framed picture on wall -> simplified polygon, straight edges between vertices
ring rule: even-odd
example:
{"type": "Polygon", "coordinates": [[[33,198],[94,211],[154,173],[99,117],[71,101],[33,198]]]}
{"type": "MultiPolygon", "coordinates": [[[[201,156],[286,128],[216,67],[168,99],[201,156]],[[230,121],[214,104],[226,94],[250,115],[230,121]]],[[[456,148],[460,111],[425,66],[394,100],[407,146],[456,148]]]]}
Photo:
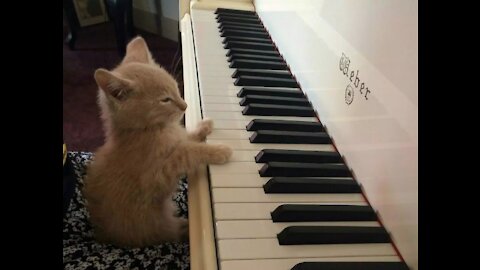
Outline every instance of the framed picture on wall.
{"type": "Polygon", "coordinates": [[[95,24],[102,23],[108,21],[108,17],[106,11],[103,0],[73,0],[77,17],[79,21],[80,26],[87,26],[95,24]]]}

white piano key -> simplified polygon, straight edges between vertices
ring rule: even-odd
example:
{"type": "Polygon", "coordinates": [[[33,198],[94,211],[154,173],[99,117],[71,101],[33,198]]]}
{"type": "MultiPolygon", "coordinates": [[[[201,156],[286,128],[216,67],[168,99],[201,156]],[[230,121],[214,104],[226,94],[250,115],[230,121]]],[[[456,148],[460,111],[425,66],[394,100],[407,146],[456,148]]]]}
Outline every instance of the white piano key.
{"type": "MultiPolygon", "coordinates": [[[[209,85],[209,87],[200,89],[200,91],[201,95],[205,95],[209,93],[211,91],[236,91],[238,94],[238,90],[239,92],[243,86],[236,86],[233,84],[231,84],[226,87],[224,86],[209,85]]],[[[224,76],[231,76],[231,74],[227,74],[224,76]]],[[[210,74],[208,73],[207,73],[206,74],[210,74]]],[[[204,75],[206,76],[208,75],[204,75]]]]}
{"type": "MultiPolygon", "coordinates": [[[[204,45],[209,46],[209,50],[213,44],[214,45],[212,41],[220,41],[222,38],[220,34],[220,30],[217,27],[217,23],[215,22],[213,27],[203,27],[201,31],[202,31],[202,38],[197,39],[197,43],[200,45],[204,45]]],[[[214,42],[217,43],[217,44],[222,42],[214,42]]]]}
{"type": "MultiPolygon", "coordinates": [[[[204,88],[205,89],[225,89],[225,85],[219,86],[215,86],[211,84],[213,83],[205,83],[204,79],[202,79],[206,76],[211,75],[222,76],[226,77],[231,76],[233,72],[227,69],[222,69],[216,68],[206,68],[200,72],[199,70],[200,77],[199,75],[199,89],[201,94],[204,88]]],[[[231,84],[234,86],[236,85],[231,84]]]]}
{"type": "MultiPolygon", "coordinates": [[[[271,220],[271,212],[284,203],[214,203],[215,219],[216,221],[227,220],[255,220],[260,219],[271,220]]],[[[344,202],[346,203],[339,202],[334,203],[320,203],[323,205],[344,205],[342,204],[351,205],[367,205],[367,202],[344,202]]],[[[320,204],[318,203],[301,203],[304,204],[320,204]]]]}
{"type": "Polygon", "coordinates": [[[223,46],[225,45],[223,44],[222,43],[223,37],[220,36],[220,31],[215,29],[216,30],[210,31],[212,30],[206,30],[204,31],[206,35],[208,35],[212,36],[216,35],[216,37],[209,38],[209,40],[207,41],[203,40],[203,39],[198,42],[200,46],[204,46],[206,43],[207,45],[206,46],[209,46],[211,51],[219,51],[224,50],[223,46]]]}
{"type": "Polygon", "coordinates": [[[208,89],[210,90],[206,90],[202,91],[203,97],[210,96],[220,96],[237,97],[238,90],[224,90],[212,89],[208,89]]]}
{"type": "MultiPolygon", "coordinates": [[[[204,96],[203,95],[202,100],[204,103],[205,104],[212,104],[221,103],[219,104],[227,103],[234,104],[238,106],[243,108],[243,106],[240,106],[239,102],[243,99],[242,98],[227,96],[204,96]]],[[[207,106],[209,105],[205,105],[203,106],[207,106]]]]}
{"type": "MultiPolygon", "coordinates": [[[[210,178],[211,182],[211,188],[220,187],[261,187],[272,177],[262,177],[261,178],[257,171],[256,173],[244,174],[215,174],[210,178]]],[[[232,156],[235,156],[235,150],[232,156]]]]}
{"type": "MultiPolygon", "coordinates": [[[[199,67],[203,68],[204,67],[215,67],[221,69],[234,71],[234,69],[229,67],[228,57],[225,55],[229,52],[228,51],[223,49],[224,44],[218,44],[214,46],[217,51],[221,49],[224,53],[223,55],[199,55],[199,59],[198,63],[199,67]]],[[[200,78],[205,79],[211,77],[209,76],[205,77],[200,78]]],[[[225,77],[226,78],[231,78],[231,76],[225,77]]]]}
{"type": "Polygon", "coordinates": [[[203,24],[209,23],[206,25],[211,26],[212,24],[212,22],[216,22],[216,15],[214,12],[214,10],[205,10],[195,9],[191,9],[192,19],[195,23],[195,27],[198,24],[205,23],[203,24]]]}
{"type": "Polygon", "coordinates": [[[258,119],[279,120],[300,121],[315,122],[319,121],[314,117],[306,117],[284,116],[286,117],[280,116],[266,116],[244,115],[238,112],[226,111],[207,111],[203,114],[207,117],[212,119],[229,120],[227,119],[236,120],[243,120],[247,121],[247,123],[254,119],[258,119]]]}
{"type": "MultiPolygon", "coordinates": [[[[231,76],[235,70],[229,67],[228,58],[224,58],[227,56],[209,56],[205,57],[198,63],[199,67],[206,68],[201,71],[211,71],[215,70],[219,72],[217,73],[206,72],[202,73],[202,77],[199,77],[200,80],[206,83],[212,83],[212,78],[218,78],[224,80],[224,81],[228,79],[232,80],[233,78],[231,76]],[[210,62],[213,58],[217,63],[210,62]]],[[[225,55],[227,52],[225,50],[225,55]]]]}
{"type": "MultiPolygon", "coordinates": [[[[208,139],[217,139],[238,140],[247,140],[251,137],[254,132],[255,131],[247,131],[246,128],[250,121],[246,120],[248,121],[244,121],[244,125],[242,126],[246,127],[242,130],[234,129],[229,129],[219,128],[215,126],[216,120],[214,123],[214,128],[211,134],[208,135],[208,139]]],[[[297,145],[295,144],[286,144],[289,145],[291,149],[297,149],[292,145],[297,145]]]]}
{"type": "Polygon", "coordinates": [[[401,260],[398,256],[394,255],[395,256],[360,256],[338,257],[326,257],[306,258],[272,259],[267,259],[231,260],[221,260],[220,265],[222,270],[246,270],[244,269],[253,270],[290,270],[296,265],[303,262],[325,262],[330,261],[337,262],[353,262],[351,261],[361,262],[365,261],[366,262],[400,262],[401,260]]]}
{"type": "MultiPolygon", "coordinates": [[[[208,87],[203,89],[209,89],[214,86],[218,88],[221,87],[225,88],[229,85],[234,85],[235,79],[231,77],[232,75],[235,71],[236,70],[227,66],[223,67],[221,66],[217,66],[214,68],[220,72],[217,74],[209,74],[205,76],[201,79],[205,87],[208,87]]],[[[203,92],[202,89],[199,91],[203,92]]]]}
{"type": "Polygon", "coordinates": [[[239,259],[262,259],[285,258],[325,257],[365,256],[391,256],[396,255],[396,252],[391,244],[339,244],[317,245],[279,245],[277,239],[226,239],[224,240],[218,240],[218,248],[220,260],[239,259]]]}
{"type": "Polygon", "coordinates": [[[218,165],[214,164],[209,165],[209,168],[211,175],[222,174],[239,174],[258,173],[258,170],[265,164],[261,163],[256,163],[253,161],[246,161],[242,162],[229,162],[225,164],[218,165]]]}
{"type": "MultiPolygon", "coordinates": [[[[213,57],[208,57],[202,58],[199,60],[199,64],[203,66],[206,65],[220,67],[225,68],[229,68],[229,64],[228,59],[226,55],[227,51],[225,49],[225,53],[223,56],[213,57]]],[[[223,44],[220,44],[216,45],[212,45],[212,50],[216,50],[223,49],[223,44]]],[[[230,78],[233,83],[233,79],[230,77],[226,77],[223,79],[227,79],[230,78]]],[[[202,79],[205,79],[209,77],[207,77],[202,77],[202,79]]],[[[234,70],[235,69],[232,69],[232,74],[234,70]]]]}
{"type": "MultiPolygon", "coordinates": [[[[246,128],[247,124],[251,121],[239,120],[230,120],[226,119],[224,120],[215,120],[214,123],[214,128],[217,129],[229,129],[242,130],[246,130],[246,128]]],[[[205,115],[208,117],[208,111],[205,115]]]]}
{"type": "MultiPolygon", "coordinates": [[[[203,10],[201,10],[194,8],[190,10],[192,20],[193,28],[195,30],[199,30],[202,28],[208,27],[211,28],[216,22],[215,16],[211,14],[213,14],[213,12],[206,12],[203,10]]],[[[193,31],[195,36],[197,36],[197,31],[193,31]]]]}
{"type": "Polygon", "coordinates": [[[207,135],[209,139],[248,139],[253,133],[253,131],[251,132],[243,130],[236,130],[218,129],[214,129],[211,134],[207,135]]]}
{"type": "Polygon", "coordinates": [[[220,35],[218,28],[218,23],[216,18],[212,17],[207,20],[197,20],[195,17],[195,28],[200,28],[202,29],[197,29],[202,33],[200,37],[196,40],[204,41],[205,42],[209,40],[208,38],[204,38],[205,36],[206,35],[219,37],[220,35]],[[217,30],[217,33],[215,33],[215,30],[217,30]]]}
{"type": "Polygon", "coordinates": [[[209,36],[208,40],[204,39],[203,38],[198,40],[199,45],[204,46],[204,45],[209,47],[209,50],[199,50],[199,53],[201,53],[204,55],[210,54],[214,51],[218,52],[222,52],[226,49],[223,48],[224,44],[222,44],[223,39],[224,38],[220,36],[220,29],[216,28],[214,29],[204,29],[204,34],[209,36]],[[211,49],[215,47],[215,50],[211,49]]]}
{"type": "MultiPolygon", "coordinates": [[[[218,44],[215,50],[199,51],[197,54],[197,58],[201,58],[200,57],[207,59],[210,57],[218,57],[218,58],[222,57],[226,57],[226,51],[223,47],[219,48],[217,47],[225,44],[222,44],[222,39],[219,38],[221,37],[215,37],[215,43],[217,43],[218,44]]],[[[206,43],[204,41],[200,41],[199,44],[201,43],[202,45],[206,43]]]]}
{"type": "Polygon", "coordinates": [[[256,150],[260,151],[264,149],[271,149],[300,150],[323,151],[335,151],[333,145],[329,144],[272,144],[252,143],[248,140],[238,140],[216,139],[211,139],[207,138],[207,142],[215,144],[224,144],[229,145],[232,149],[237,150],[256,150]]]}
{"type": "Polygon", "coordinates": [[[217,239],[243,239],[276,238],[278,233],[279,233],[285,228],[291,226],[357,226],[361,227],[365,226],[374,227],[379,227],[380,223],[373,221],[362,221],[340,222],[291,222],[275,223],[270,220],[227,220],[225,221],[220,221],[216,222],[216,233],[217,239]]]}
{"type": "MultiPolygon", "coordinates": [[[[222,58],[225,63],[225,68],[227,68],[232,71],[232,74],[231,74],[227,76],[223,75],[221,76],[218,74],[210,74],[203,76],[206,78],[218,78],[222,80],[231,80],[232,85],[233,83],[236,79],[231,76],[235,71],[235,69],[229,67],[230,62],[228,62],[228,57],[224,56],[218,56],[215,58],[219,59],[222,58]]],[[[226,51],[223,53],[225,54],[228,52],[226,51]]],[[[204,89],[208,91],[210,89],[204,89]]],[[[214,56],[210,56],[211,58],[214,56]]],[[[241,87],[240,85],[239,87],[241,87]]]]}
{"type": "Polygon", "coordinates": [[[241,90],[243,86],[234,86],[238,88],[234,88],[227,89],[215,88],[208,88],[201,90],[202,96],[233,96],[237,97],[237,93],[241,90]]]}
{"type": "MultiPolygon", "coordinates": [[[[203,76],[203,74],[212,74],[210,75],[216,74],[220,76],[221,75],[227,77],[232,75],[234,71],[234,70],[227,67],[218,66],[214,66],[208,65],[202,62],[202,66],[199,62],[199,67],[202,70],[198,72],[201,74],[201,78],[199,75],[200,91],[206,87],[210,87],[216,84],[213,81],[209,80],[207,76],[203,76]]],[[[217,85],[217,87],[226,87],[227,84],[223,84],[221,85],[217,85]]]]}
{"type": "MultiPolygon", "coordinates": [[[[226,188],[231,187],[235,187],[239,188],[242,187],[246,188],[251,187],[263,188],[263,186],[267,181],[271,179],[271,177],[262,177],[256,172],[255,173],[239,174],[217,174],[219,173],[212,174],[211,181],[211,187],[213,188],[222,187],[226,188]]],[[[247,152],[245,151],[234,151],[232,157],[232,161],[239,161],[237,160],[233,160],[236,152],[247,152]]],[[[352,180],[351,178],[347,178],[336,177],[336,179],[352,180]]]]}
{"type": "MultiPolygon", "coordinates": [[[[222,67],[224,66],[214,66],[210,65],[206,66],[204,64],[202,72],[202,77],[199,77],[200,89],[201,94],[204,89],[210,89],[210,87],[216,86],[217,88],[222,87],[226,87],[226,85],[234,85],[232,80],[231,84],[227,79],[231,77],[235,70],[228,67],[229,66],[222,67]],[[223,84],[216,84],[212,78],[219,78],[224,79],[223,84]]],[[[201,64],[199,62],[199,67],[201,64]]]]}
{"type": "Polygon", "coordinates": [[[228,66],[225,68],[228,68],[230,72],[230,74],[226,76],[225,75],[219,76],[215,76],[209,75],[211,76],[206,76],[202,78],[204,83],[211,85],[213,84],[218,85],[232,85],[235,81],[234,77],[233,79],[232,76],[232,75],[235,71],[236,70],[228,67],[228,66]]]}
{"type": "Polygon", "coordinates": [[[228,111],[241,113],[244,107],[243,107],[238,104],[203,104],[203,111],[207,111],[205,112],[212,111],[228,111]]]}
{"type": "MultiPolygon", "coordinates": [[[[234,71],[233,69],[229,68],[228,64],[224,65],[210,65],[208,61],[209,58],[213,58],[213,56],[209,56],[211,57],[206,58],[206,60],[202,59],[198,64],[200,68],[202,68],[201,74],[203,75],[199,78],[199,82],[210,83],[211,85],[212,81],[207,78],[216,77],[230,78],[234,71]],[[216,73],[211,72],[211,71],[215,71],[216,73]]],[[[220,57],[219,55],[218,58],[220,57]]]]}
{"type": "Polygon", "coordinates": [[[260,169],[264,166],[264,163],[256,163],[254,159],[250,160],[242,161],[231,161],[225,164],[218,165],[214,164],[209,165],[211,175],[224,174],[251,174],[258,173],[260,169]]]}
{"type": "Polygon", "coordinates": [[[326,194],[266,194],[262,188],[213,188],[212,193],[213,203],[272,203],[276,202],[291,203],[324,203],[347,202],[363,202],[364,199],[361,193],[346,193],[336,194],[337,193],[326,194]]]}
{"type": "MultiPolygon", "coordinates": [[[[228,85],[232,85],[234,81],[224,80],[217,81],[216,82],[215,77],[205,77],[201,79],[201,86],[203,83],[203,87],[206,88],[213,87],[213,86],[221,88],[225,88],[225,90],[228,85]]],[[[210,70],[218,70],[219,74],[221,71],[221,74],[230,77],[234,73],[235,69],[229,69],[231,68],[226,69],[221,67],[217,67],[214,69],[215,68],[210,68],[210,70]]],[[[199,90],[202,91],[202,88],[199,90]]]]}
{"type": "Polygon", "coordinates": [[[243,151],[237,150],[235,152],[234,150],[231,159],[230,157],[230,162],[247,161],[254,161],[255,159],[255,157],[258,153],[258,151],[250,150],[243,151]]]}
{"type": "Polygon", "coordinates": [[[197,55],[198,55],[199,58],[218,57],[218,58],[222,57],[226,57],[226,55],[227,51],[224,49],[222,50],[214,50],[202,51],[198,51],[197,55]]]}
{"type": "MultiPolygon", "coordinates": [[[[229,67],[228,57],[225,55],[229,52],[223,49],[223,55],[199,55],[197,65],[198,63],[199,68],[203,69],[202,71],[206,70],[210,70],[229,71],[229,74],[225,74],[225,71],[217,74],[211,74],[204,76],[198,78],[202,80],[207,80],[212,77],[218,77],[222,76],[224,78],[228,78],[232,79],[231,76],[235,70],[229,67]]],[[[221,47],[220,45],[217,47],[221,47]]]]}

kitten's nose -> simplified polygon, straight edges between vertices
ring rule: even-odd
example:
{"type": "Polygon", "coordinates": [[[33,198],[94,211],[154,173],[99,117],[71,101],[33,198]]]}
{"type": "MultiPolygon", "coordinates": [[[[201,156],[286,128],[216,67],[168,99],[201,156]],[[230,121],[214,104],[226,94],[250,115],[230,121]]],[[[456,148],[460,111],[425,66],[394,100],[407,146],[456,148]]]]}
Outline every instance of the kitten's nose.
{"type": "Polygon", "coordinates": [[[178,103],[179,108],[184,111],[186,110],[187,106],[186,102],[182,100],[181,99],[178,103]]]}

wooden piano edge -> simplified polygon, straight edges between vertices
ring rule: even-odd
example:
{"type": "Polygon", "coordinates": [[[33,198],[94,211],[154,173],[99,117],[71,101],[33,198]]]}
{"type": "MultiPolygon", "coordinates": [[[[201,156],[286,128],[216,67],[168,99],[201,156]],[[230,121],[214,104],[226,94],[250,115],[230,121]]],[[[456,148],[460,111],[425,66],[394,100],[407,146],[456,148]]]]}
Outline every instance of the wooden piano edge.
{"type": "Polygon", "coordinates": [[[188,181],[189,185],[188,190],[189,231],[190,251],[190,269],[195,270],[210,270],[217,269],[217,265],[216,250],[214,236],[211,203],[207,171],[205,165],[193,175],[188,175],[188,181]]]}
{"type": "MultiPolygon", "coordinates": [[[[209,270],[218,269],[214,234],[212,210],[208,174],[206,166],[202,166],[196,171],[188,175],[188,199],[190,255],[190,270],[209,270]]],[[[181,21],[182,54],[184,75],[184,99],[188,105],[185,116],[185,125],[188,130],[192,130],[202,118],[200,104],[194,44],[191,20],[189,14],[185,14],[181,21]]]]}

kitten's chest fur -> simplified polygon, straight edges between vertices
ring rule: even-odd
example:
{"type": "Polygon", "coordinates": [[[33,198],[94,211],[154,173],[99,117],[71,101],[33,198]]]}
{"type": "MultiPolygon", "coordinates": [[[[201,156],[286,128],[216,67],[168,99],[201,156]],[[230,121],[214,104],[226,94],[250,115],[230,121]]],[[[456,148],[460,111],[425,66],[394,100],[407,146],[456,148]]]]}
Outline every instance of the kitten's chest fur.
{"type": "Polygon", "coordinates": [[[98,200],[106,194],[110,194],[130,200],[135,201],[140,199],[145,202],[154,201],[171,192],[172,187],[165,184],[172,181],[166,181],[165,177],[173,177],[165,170],[167,163],[176,161],[170,160],[170,157],[175,150],[186,138],[186,134],[184,130],[180,125],[173,124],[161,129],[133,132],[120,134],[110,140],[97,151],[95,159],[90,168],[90,176],[94,178],[102,194],[98,193],[98,200]],[[117,190],[117,192],[105,192],[105,189],[117,190]]]}

